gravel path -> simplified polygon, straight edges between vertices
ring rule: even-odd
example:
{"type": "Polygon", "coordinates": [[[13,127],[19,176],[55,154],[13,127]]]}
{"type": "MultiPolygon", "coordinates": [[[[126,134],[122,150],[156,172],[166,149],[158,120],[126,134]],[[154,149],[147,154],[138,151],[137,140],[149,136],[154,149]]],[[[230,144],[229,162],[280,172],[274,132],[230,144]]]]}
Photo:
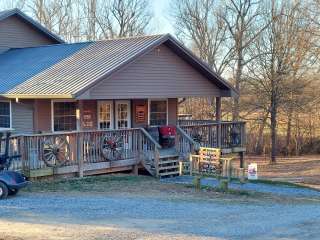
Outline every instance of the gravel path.
{"type": "Polygon", "coordinates": [[[14,239],[33,240],[44,239],[48,240],[55,239],[144,239],[236,239],[260,240],[283,239],[319,239],[320,233],[320,203],[316,201],[312,202],[284,202],[260,201],[247,203],[239,201],[233,201],[221,199],[205,200],[183,200],[145,196],[119,195],[90,194],[86,193],[71,194],[61,193],[22,193],[16,197],[1,202],[0,209],[0,239],[10,240],[14,239]]]}
{"type": "MultiPolygon", "coordinates": [[[[228,185],[233,189],[241,190],[254,191],[264,193],[277,194],[277,195],[293,197],[320,197],[320,191],[315,190],[307,188],[301,188],[293,186],[281,185],[275,185],[259,183],[249,183],[243,184],[232,182],[228,185]]],[[[175,183],[188,184],[192,184],[194,177],[190,176],[179,176],[179,177],[163,179],[162,182],[175,183]]],[[[219,185],[219,183],[216,179],[212,178],[201,178],[201,184],[207,186],[211,186],[215,187],[219,185]]]]}

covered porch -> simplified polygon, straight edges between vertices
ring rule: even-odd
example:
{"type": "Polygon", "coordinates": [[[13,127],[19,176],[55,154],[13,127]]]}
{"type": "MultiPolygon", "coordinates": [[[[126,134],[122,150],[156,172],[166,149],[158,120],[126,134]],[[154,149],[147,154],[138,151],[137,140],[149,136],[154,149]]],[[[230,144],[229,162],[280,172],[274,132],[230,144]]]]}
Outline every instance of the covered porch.
{"type": "MultiPolygon", "coordinates": [[[[178,98],[162,99],[101,100],[72,101],[56,100],[49,101],[48,108],[43,108],[44,101],[37,100],[34,107],[41,106],[38,111],[46,111],[51,114],[50,119],[47,123],[38,121],[38,126],[49,131],[41,131],[37,129],[38,133],[13,135],[10,140],[10,154],[15,155],[20,154],[21,158],[13,160],[11,168],[15,170],[21,170],[28,176],[33,178],[57,175],[75,175],[80,176],[122,171],[132,171],[137,173],[139,168],[144,168],[152,175],[158,177],[174,176],[179,174],[179,161],[189,161],[189,155],[194,153],[201,147],[221,148],[222,154],[235,153],[239,154],[240,167],[243,167],[243,155],[245,151],[245,122],[231,122],[221,121],[221,98],[216,96],[216,118],[212,120],[178,120],[178,98]],[[155,138],[150,129],[169,125],[176,129],[174,145],[170,147],[164,146],[155,138]]],[[[43,112],[37,116],[47,116],[43,112]]]]}

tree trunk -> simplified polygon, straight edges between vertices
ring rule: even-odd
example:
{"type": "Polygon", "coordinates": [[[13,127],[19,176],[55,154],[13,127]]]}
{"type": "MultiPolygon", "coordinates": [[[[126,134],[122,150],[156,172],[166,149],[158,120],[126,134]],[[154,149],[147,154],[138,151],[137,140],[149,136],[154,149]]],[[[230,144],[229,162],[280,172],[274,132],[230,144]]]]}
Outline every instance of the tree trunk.
{"type": "Polygon", "coordinates": [[[277,106],[275,99],[275,98],[272,93],[271,102],[271,112],[270,110],[271,117],[271,163],[276,163],[277,144],[277,106]]]}
{"type": "Polygon", "coordinates": [[[256,141],[255,151],[257,155],[258,155],[262,154],[263,150],[263,136],[264,130],[268,117],[268,112],[263,118],[261,123],[259,127],[258,136],[257,143],[256,141]]]}
{"type": "Polygon", "coordinates": [[[291,138],[292,126],[292,112],[293,111],[289,110],[288,119],[287,125],[286,142],[286,155],[289,155],[290,153],[291,138]]]}
{"type": "Polygon", "coordinates": [[[242,51],[240,48],[238,51],[238,56],[236,72],[235,79],[235,89],[238,91],[239,95],[234,97],[233,106],[233,121],[238,121],[239,119],[239,106],[240,90],[240,86],[242,71],[242,51]]]}

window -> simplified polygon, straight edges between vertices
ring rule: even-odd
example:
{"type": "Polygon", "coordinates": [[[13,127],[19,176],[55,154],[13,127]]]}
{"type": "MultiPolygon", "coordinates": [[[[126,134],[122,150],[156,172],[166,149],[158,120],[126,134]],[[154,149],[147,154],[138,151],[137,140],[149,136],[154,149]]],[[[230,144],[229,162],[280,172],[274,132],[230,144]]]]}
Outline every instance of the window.
{"type": "Polygon", "coordinates": [[[131,124],[130,123],[130,102],[128,101],[116,101],[116,125],[117,129],[120,129],[129,128],[131,124]]]}
{"type": "Polygon", "coordinates": [[[112,129],[113,127],[113,105],[111,101],[99,101],[98,104],[98,123],[99,129],[112,129]]]}
{"type": "Polygon", "coordinates": [[[11,128],[11,106],[10,102],[6,102],[8,101],[4,102],[0,102],[0,128],[11,128]]]}
{"type": "Polygon", "coordinates": [[[167,100],[150,100],[149,107],[149,123],[151,126],[166,125],[167,123],[167,100]]]}
{"type": "Polygon", "coordinates": [[[56,131],[69,131],[76,130],[77,128],[77,116],[76,112],[77,106],[76,102],[53,102],[53,130],[56,131]]]}

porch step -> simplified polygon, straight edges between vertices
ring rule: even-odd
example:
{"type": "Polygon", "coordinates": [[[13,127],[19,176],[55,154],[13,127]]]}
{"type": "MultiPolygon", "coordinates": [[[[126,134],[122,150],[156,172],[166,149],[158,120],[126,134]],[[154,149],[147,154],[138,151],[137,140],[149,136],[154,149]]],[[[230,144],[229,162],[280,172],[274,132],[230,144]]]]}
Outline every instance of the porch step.
{"type": "Polygon", "coordinates": [[[176,153],[170,152],[166,152],[166,154],[160,154],[158,169],[159,171],[159,178],[174,177],[179,175],[179,155],[176,153]]]}

